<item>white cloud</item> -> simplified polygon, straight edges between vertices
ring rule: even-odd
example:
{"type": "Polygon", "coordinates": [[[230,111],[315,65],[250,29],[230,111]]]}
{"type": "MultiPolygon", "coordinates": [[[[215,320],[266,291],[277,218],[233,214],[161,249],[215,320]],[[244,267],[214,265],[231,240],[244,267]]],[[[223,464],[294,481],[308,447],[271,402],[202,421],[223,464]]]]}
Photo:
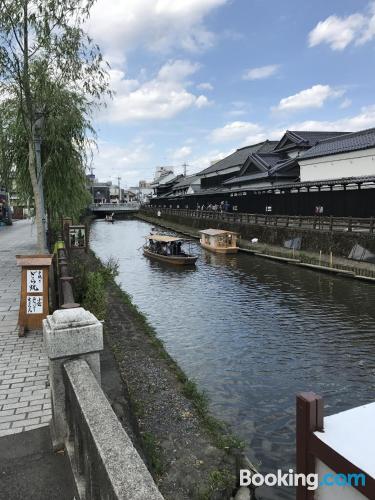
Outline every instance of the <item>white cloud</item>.
{"type": "Polygon", "coordinates": [[[176,161],[180,161],[185,159],[190,156],[192,151],[191,147],[187,146],[182,146],[182,147],[175,149],[177,150],[172,151],[171,158],[176,161]]]}
{"type": "Polygon", "coordinates": [[[89,23],[89,31],[109,59],[116,62],[123,60],[125,54],[138,47],[145,47],[151,51],[162,52],[168,52],[172,49],[180,48],[194,52],[203,50],[212,46],[215,40],[215,35],[207,29],[204,23],[205,17],[216,8],[225,5],[228,0],[129,0],[125,1],[113,0],[98,0],[92,8],[89,23]]]}
{"type": "Polygon", "coordinates": [[[212,91],[214,88],[212,84],[208,82],[204,82],[199,84],[196,86],[197,89],[202,90],[212,91]]]}
{"type": "Polygon", "coordinates": [[[246,70],[246,71],[243,76],[243,79],[248,80],[255,80],[268,78],[278,72],[280,66],[278,65],[267,65],[265,66],[259,67],[246,70]]]}
{"type": "Polygon", "coordinates": [[[349,116],[335,121],[306,121],[288,126],[288,129],[293,130],[314,130],[337,131],[348,131],[348,132],[361,130],[375,127],[375,105],[371,105],[362,108],[359,114],[353,116],[349,116]]]}
{"type": "Polygon", "coordinates": [[[345,98],[341,103],[339,107],[341,108],[339,109],[345,109],[351,106],[352,105],[352,101],[348,98],[345,98]]]}
{"type": "Polygon", "coordinates": [[[124,71],[118,70],[110,70],[111,85],[115,92],[114,97],[102,114],[102,120],[110,122],[125,122],[137,120],[156,119],[166,119],[171,118],[180,112],[191,107],[201,108],[211,104],[205,95],[196,95],[186,89],[189,84],[186,79],[198,70],[199,65],[185,60],[168,61],[162,66],[156,76],[152,79],[143,83],[133,79],[126,79],[124,71]]]}
{"type": "Polygon", "coordinates": [[[210,135],[211,141],[219,143],[219,142],[240,141],[245,140],[249,143],[255,141],[253,142],[257,142],[261,136],[261,140],[263,140],[264,134],[261,126],[255,123],[239,121],[235,121],[225,125],[224,127],[218,128],[213,130],[210,135]]]}
{"type": "Polygon", "coordinates": [[[217,149],[213,149],[206,152],[190,160],[189,161],[188,173],[190,174],[198,172],[210,166],[212,162],[216,162],[224,158],[233,152],[233,150],[222,151],[217,149]]]}
{"type": "Polygon", "coordinates": [[[294,95],[281,99],[277,107],[273,109],[280,111],[292,111],[310,108],[321,108],[326,100],[329,98],[339,97],[343,95],[344,91],[340,90],[334,89],[328,85],[323,85],[319,84],[307,89],[303,90],[294,95]]]}
{"type": "Polygon", "coordinates": [[[355,13],[346,17],[341,17],[333,15],[324,20],[319,22],[309,34],[308,39],[309,46],[313,47],[323,43],[328,44],[332,50],[343,50],[350,44],[361,45],[372,40],[375,36],[375,2],[369,3],[369,12],[365,14],[359,13],[355,13]]]}
{"type": "Polygon", "coordinates": [[[150,173],[145,169],[145,165],[151,165],[151,151],[154,144],[146,144],[140,140],[136,140],[131,142],[128,147],[124,147],[104,141],[99,142],[98,147],[98,151],[94,152],[93,165],[95,169],[94,173],[98,179],[105,181],[110,180],[117,182],[116,177],[120,176],[122,185],[131,185],[138,184],[139,179],[147,177],[150,173]]]}

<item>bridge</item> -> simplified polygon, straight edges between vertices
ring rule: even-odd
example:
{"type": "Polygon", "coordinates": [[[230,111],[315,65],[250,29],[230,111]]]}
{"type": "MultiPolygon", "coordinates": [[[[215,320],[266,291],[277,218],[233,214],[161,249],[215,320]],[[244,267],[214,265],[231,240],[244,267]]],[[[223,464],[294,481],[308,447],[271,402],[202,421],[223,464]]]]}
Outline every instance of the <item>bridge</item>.
{"type": "Polygon", "coordinates": [[[140,202],[127,202],[125,203],[97,203],[89,205],[89,210],[95,215],[100,217],[105,215],[114,213],[116,215],[123,215],[135,213],[139,211],[140,207],[140,202]]]}

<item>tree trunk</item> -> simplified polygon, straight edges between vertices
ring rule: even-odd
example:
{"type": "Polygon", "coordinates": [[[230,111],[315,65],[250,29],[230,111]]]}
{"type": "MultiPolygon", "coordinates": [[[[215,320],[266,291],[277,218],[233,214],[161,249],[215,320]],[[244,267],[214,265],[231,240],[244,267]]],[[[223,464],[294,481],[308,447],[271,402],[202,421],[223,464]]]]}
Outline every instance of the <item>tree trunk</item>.
{"type": "Polygon", "coordinates": [[[31,182],[33,191],[35,208],[35,219],[37,231],[37,241],[38,251],[41,253],[45,253],[47,250],[45,229],[44,228],[43,221],[45,218],[45,214],[43,214],[40,195],[35,165],[36,164],[36,160],[34,144],[32,139],[29,139],[29,152],[28,165],[31,182]]]}

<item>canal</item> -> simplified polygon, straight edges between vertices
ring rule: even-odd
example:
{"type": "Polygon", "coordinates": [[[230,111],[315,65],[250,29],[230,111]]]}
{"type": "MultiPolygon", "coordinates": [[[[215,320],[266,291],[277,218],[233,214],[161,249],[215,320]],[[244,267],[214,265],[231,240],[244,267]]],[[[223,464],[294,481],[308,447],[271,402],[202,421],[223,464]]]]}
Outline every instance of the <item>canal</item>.
{"type": "MultiPolygon", "coordinates": [[[[324,397],[327,415],[373,401],[375,381],[375,286],[298,268],[241,253],[234,256],[221,256],[205,251],[195,242],[191,245],[199,258],[195,269],[178,269],[145,258],[140,249],[150,231],[151,225],[135,219],[113,224],[97,221],[92,226],[91,247],[102,260],[112,256],[119,260],[120,270],[118,281],[149,320],[171,355],[209,397],[213,414],[229,423],[233,429],[246,443],[246,452],[263,473],[294,468],[295,443],[295,394],[300,391],[314,391],[324,397]]],[[[291,489],[276,493],[272,487],[262,491],[261,498],[292,498],[291,489]]]]}

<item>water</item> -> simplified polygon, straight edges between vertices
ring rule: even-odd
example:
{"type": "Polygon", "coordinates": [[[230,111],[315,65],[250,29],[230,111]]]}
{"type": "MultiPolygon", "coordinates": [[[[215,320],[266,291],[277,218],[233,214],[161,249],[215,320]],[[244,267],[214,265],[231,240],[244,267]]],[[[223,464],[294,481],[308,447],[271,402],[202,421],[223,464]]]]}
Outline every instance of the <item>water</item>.
{"type": "MultiPolygon", "coordinates": [[[[314,391],[324,397],[326,414],[332,414],[373,400],[375,383],[375,286],[302,269],[240,253],[234,256],[222,256],[205,251],[195,242],[191,250],[200,256],[195,269],[180,269],[150,260],[139,251],[150,231],[151,225],[140,221],[129,220],[108,224],[99,220],[92,226],[91,247],[102,260],[112,256],[119,258],[120,270],[119,281],[126,292],[130,293],[142,312],[146,314],[169,352],[184,370],[209,395],[212,413],[230,424],[235,432],[245,441],[247,454],[254,462],[259,463],[261,472],[273,472],[279,468],[286,470],[294,466],[295,448],[295,394],[300,391],[314,391]]],[[[291,498],[291,489],[275,493],[275,488],[269,488],[261,493],[262,498],[291,498]]]]}

